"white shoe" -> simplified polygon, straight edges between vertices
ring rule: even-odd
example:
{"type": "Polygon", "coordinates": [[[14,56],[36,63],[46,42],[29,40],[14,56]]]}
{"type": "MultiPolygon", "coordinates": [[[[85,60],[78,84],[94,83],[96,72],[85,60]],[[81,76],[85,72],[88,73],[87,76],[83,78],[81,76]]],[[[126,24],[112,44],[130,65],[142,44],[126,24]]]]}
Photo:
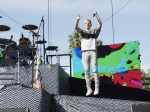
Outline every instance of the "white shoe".
{"type": "Polygon", "coordinates": [[[88,96],[92,94],[93,90],[89,87],[87,87],[87,91],[86,96],[88,96]]]}
{"type": "Polygon", "coordinates": [[[99,86],[95,87],[94,93],[92,94],[97,95],[99,94],[99,86]]]}

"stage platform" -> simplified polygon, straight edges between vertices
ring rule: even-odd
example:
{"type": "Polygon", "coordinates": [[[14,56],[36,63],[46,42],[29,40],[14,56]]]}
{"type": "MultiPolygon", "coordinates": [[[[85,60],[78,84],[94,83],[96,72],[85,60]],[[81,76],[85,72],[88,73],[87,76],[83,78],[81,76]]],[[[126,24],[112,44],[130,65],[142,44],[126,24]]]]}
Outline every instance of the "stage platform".
{"type": "MultiPolygon", "coordinates": [[[[69,79],[69,75],[64,71],[62,67],[58,64],[48,65],[49,64],[45,65],[39,65],[39,68],[40,74],[42,78],[41,83],[42,81],[42,88],[40,89],[35,89],[30,87],[32,76],[32,66],[27,67],[21,66],[19,72],[19,76],[18,73],[18,68],[16,67],[7,66],[3,67],[0,67],[0,83],[1,87],[0,92],[0,108],[3,109],[25,108],[28,108],[30,112],[50,112],[51,103],[51,95],[55,94],[59,95],[60,94],[69,94],[69,89],[68,91],[69,86],[69,82],[68,84],[69,79]],[[19,84],[18,82],[19,80],[19,84]]],[[[35,67],[34,70],[36,69],[35,67]]]]}
{"type": "MultiPolygon", "coordinates": [[[[51,102],[50,98],[51,98],[50,94],[46,91],[42,89],[38,89],[30,88],[24,85],[20,85],[14,84],[15,85],[11,85],[3,86],[5,87],[0,90],[0,109],[6,109],[28,108],[29,112],[50,112],[50,100],[51,102]]],[[[16,112],[18,112],[17,110],[16,112]]],[[[23,112],[22,110],[21,112],[23,112]]],[[[1,110],[0,111],[1,112],[1,110]]]]}
{"type": "MultiPolygon", "coordinates": [[[[20,71],[19,78],[20,84],[11,84],[13,80],[6,81],[8,80],[0,80],[0,84],[5,83],[5,86],[1,88],[0,93],[0,108],[3,109],[24,108],[28,108],[30,112],[131,112],[132,110],[133,105],[146,105],[146,103],[149,107],[150,101],[150,91],[141,89],[125,87],[117,85],[108,84],[103,82],[100,82],[100,94],[96,96],[92,95],[87,97],[85,96],[86,92],[86,89],[85,80],[71,77],[65,72],[59,64],[56,64],[52,65],[40,65],[39,68],[42,74],[42,85],[43,83],[42,89],[37,89],[31,88],[29,87],[32,76],[31,69],[30,67],[26,68],[21,66],[20,71]]],[[[12,74],[10,73],[16,73],[17,69],[18,68],[2,67],[4,68],[0,68],[1,73],[0,74],[1,78],[13,78],[12,74]],[[5,73],[11,72],[7,75],[10,77],[6,77],[5,73]]],[[[92,82],[92,88],[94,91],[94,82],[92,82]]]]}
{"type": "MultiPolygon", "coordinates": [[[[78,96],[62,95],[56,95],[52,96],[54,97],[55,106],[52,107],[55,107],[55,112],[131,112],[132,110],[132,105],[141,105],[150,104],[150,102],[146,101],[142,101],[126,100],[116,99],[108,98],[104,98],[90,97],[78,96]]],[[[145,111],[140,111],[143,112],[145,111]]],[[[54,108],[53,109],[54,111],[54,108]]]]}
{"type": "MultiPolygon", "coordinates": [[[[113,85],[108,83],[100,82],[100,88],[99,86],[100,92],[100,94],[96,96],[92,95],[89,97],[105,98],[118,99],[127,100],[144,101],[150,101],[150,91],[148,90],[141,89],[128,87],[117,85],[113,85]]],[[[83,79],[76,78],[70,77],[70,94],[74,96],[85,96],[86,92],[86,87],[85,80],[83,79]]],[[[91,84],[92,89],[94,90],[94,81],[92,81],[91,84]]]]}

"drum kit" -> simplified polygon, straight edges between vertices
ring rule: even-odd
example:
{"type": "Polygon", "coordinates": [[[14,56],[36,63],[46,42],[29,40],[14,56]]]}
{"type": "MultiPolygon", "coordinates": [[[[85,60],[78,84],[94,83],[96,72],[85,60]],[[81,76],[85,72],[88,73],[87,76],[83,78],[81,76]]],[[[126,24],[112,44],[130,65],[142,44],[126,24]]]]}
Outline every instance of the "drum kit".
{"type": "MultiPolygon", "coordinates": [[[[18,60],[22,60],[23,61],[19,63],[21,67],[22,66],[28,66],[29,64],[28,62],[33,60],[36,54],[37,48],[34,47],[35,44],[44,44],[47,42],[45,41],[41,41],[31,42],[30,39],[23,36],[19,39],[19,43],[18,46],[16,42],[12,40],[13,36],[11,34],[11,39],[0,38],[0,66],[15,66],[17,64],[18,60]],[[30,44],[33,43],[33,45],[30,44]]],[[[34,33],[36,33],[32,31],[37,29],[39,28],[35,25],[27,24],[29,25],[25,25],[21,27],[25,30],[30,30],[30,32],[34,33]]],[[[9,26],[4,25],[0,25],[0,30],[1,32],[8,31],[11,29],[9,26]]]]}

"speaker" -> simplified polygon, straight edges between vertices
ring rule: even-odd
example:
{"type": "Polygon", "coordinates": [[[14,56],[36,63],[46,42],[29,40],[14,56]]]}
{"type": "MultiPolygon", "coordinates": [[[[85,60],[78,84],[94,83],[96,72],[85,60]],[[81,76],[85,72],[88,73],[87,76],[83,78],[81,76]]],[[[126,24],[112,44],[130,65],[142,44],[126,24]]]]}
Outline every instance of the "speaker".
{"type": "Polygon", "coordinates": [[[10,109],[0,109],[0,112],[30,112],[28,108],[12,108],[10,109]]]}
{"type": "Polygon", "coordinates": [[[132,111],[130,112],[150,112],[150,104],[141,104],[137,105],[132,105],[132,111]]]}

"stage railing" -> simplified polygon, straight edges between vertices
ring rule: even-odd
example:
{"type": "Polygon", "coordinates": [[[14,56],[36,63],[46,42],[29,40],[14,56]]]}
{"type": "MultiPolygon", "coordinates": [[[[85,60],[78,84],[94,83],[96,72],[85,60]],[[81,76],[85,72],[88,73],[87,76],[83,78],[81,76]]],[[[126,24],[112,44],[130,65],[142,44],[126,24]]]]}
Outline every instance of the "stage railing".
{"type": "Polygon", "coordinates": [[[56,54],[56,55],[48,55],[46,56],[46,61],[48,64],[52,64],[53,60],[52,60],[52,57],[54,57],[55,56],[56,58],[58,58],[59,62],[60,62],[60,56],[69,56],[69,65],[68,66],[61,65],[61,67],[70,67],[70,76],[72,76],[72,66],[71,65],[73,64],[71,63],[71,54],[56,54]],[[49,63],[49,59],[51,62],[49,63]],[[49,58],[50,58],[50,59],[49,58]]]}

